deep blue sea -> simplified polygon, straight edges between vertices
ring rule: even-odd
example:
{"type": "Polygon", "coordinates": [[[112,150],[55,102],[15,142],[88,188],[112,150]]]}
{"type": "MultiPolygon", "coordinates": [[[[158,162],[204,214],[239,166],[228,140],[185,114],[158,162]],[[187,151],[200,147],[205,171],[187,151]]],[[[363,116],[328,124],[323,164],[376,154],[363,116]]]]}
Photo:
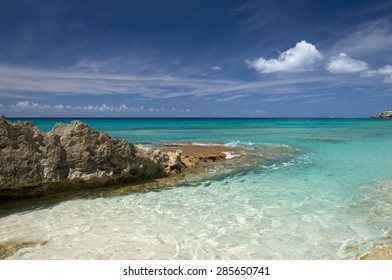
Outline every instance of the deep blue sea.
{"type": "MultiPolygon", "coordinates": [[[[244,147],[270,160],[251,164],[244,163],[244,167],[200,180],[191,185],[187,184],[145,192],[131,192],[127,195],[89,198],[77,198],[50,206],[27,211],[21,211],[0,218],[0,240],[31,238],[48,240],[46,245],[21,250],[10,258],[21,259],[351,259],[380,242],[392,243],[392,120],[374,119],[80,119],[96,129],[107,131],[111,136],[142,144],[171,141],[204,142],[220,142],[230,146],[244,147]]],[[[59,121],[69,123],[72,119],[31,119],[40,129],[49,130],[59,121]]]]}

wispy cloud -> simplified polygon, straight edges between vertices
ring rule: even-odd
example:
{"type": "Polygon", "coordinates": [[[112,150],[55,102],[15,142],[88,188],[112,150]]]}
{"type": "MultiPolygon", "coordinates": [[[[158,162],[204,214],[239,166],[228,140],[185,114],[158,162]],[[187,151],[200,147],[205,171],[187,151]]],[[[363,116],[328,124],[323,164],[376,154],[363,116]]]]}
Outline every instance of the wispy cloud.
{"type": "Polygon", "coordinates": [[[246,63],[252,68],[253,68],[261,73],[286,72],[291,72],[291,73],[312,71],[314,69],[314,65],[319,61],[323,59],[323,55],[314,45],[303,40],[303,41],[297,43],[296,46],[281,53],[277,59],[268,59],[260,58],[253,61],[246,60],[246,63]]]}
{"type": "Polygon", "coordinates": [[[10,66],[0,65],[0,96],[9,97],[10,93],[14,92],[20,96],[27,95],[31,93],[52,94],[93,94],[97,95],[108,94],[129,94],[140,95],[147,98],[167,98],[171,92],[176,91],[180,89],[188,91],[197,89],[201,90],[206,87],[215,86],[227,86],[237,84],[233,81],[176,77],[168,75],[154,76],[142,76],[123,74],[91,73],[91,72],[74,71],[70,72],[65,70],[43,70],[10,66]]]}
{"type": "Polygon", "coordinates": [[[219,102],[229,102],[249,96],[248,94],[238,94],[234,95],[228,96],[216,98],[214,101],[219,102]]]}
{"type": "Polygon", "coordinates": [[[349,35],[339,41],[331,48],[330,52],[333,54],[344,52],[349,54],[349,55],[358,57],[372,55],[376,55],[383,54],[391,52],[392,38],[392,30],[390,20],[379,20],[368,23],[361,26],[355,31],[349,35]]]}
{"type": "Polygon", "coordinates": [[[182,97],[202,97],[215,95],[219,98],[226,98],[228,93],[236,97],[229,97],[234,99],[242,97],[246,94],[274,94],[281,87],[287,85],[304,87],[303,86],[309,83],[328,83],[329,77],[300,76],[302,77],[283,78],[275,77],[264,81],[248,82],[238,80],[203,78],[195,77],[191,78],[179,76],[168,75],[142,76],[127,74],[114,74],[77,71],[37,69],[18,67],[6,65],[0,65],[0,97],[7,98],[14,98],[30,100],[32,95],[38,100],[37,96],[70,95],[84,94],[97,95],[108,95],[113,94],[132,95],[141,97],[147,99],[166,99],[182,97]]]}
{"type": "Polygon", "coordinates": [[[211,70],[218,71],[222,70],[222,68],[218,65],[214,65],[216,66],[211,67],[211,70]]]}

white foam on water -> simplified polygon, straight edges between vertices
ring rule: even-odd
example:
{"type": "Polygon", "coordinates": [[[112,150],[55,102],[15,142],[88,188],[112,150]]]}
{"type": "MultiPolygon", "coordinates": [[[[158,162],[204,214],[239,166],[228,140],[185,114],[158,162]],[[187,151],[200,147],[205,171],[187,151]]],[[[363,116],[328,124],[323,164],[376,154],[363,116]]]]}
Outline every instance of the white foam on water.
{"type": "Polygon", "coordinates": [[[227,159],[231,159],[237,157],[238,157],[241,155],[237,153],[227,152],[222,152],[225,154],[225,158],[227,159]]]}

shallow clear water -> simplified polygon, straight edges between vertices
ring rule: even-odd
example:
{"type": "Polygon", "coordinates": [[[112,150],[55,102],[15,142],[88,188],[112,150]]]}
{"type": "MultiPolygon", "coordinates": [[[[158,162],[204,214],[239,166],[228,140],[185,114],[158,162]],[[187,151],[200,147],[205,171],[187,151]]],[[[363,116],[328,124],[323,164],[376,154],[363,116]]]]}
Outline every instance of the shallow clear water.
{"type": "MultiPolygon", "coordinates": [[[[271,159],[266,162],[248,165],[190,185],[184,184],[149,192],[129,193],[125,195],[70,200],[37,209],[0,215],[0,242],[9,240],[40,239],[49,240],[46,245],[22,249],[9,258],[22,259],[248,259],[349,259],[369,248],[376,242],[391,242],[392,221],[392,121],[363,119],[88,119],[82,119],[96,129],[108,131],[112,136],[140,143],[163,141],[215,141],[248,148],[271,159]]],[[[41,129],[49,130],[58,119],[33,119],[41,129]]]]}

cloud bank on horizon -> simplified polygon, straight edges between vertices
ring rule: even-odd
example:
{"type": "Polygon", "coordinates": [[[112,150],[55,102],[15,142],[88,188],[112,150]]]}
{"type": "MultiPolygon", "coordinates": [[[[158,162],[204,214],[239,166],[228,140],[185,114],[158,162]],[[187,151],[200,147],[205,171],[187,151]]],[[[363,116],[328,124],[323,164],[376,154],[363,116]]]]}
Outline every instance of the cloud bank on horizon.
{"type": "Polygon", "coordinates": [[[190,1],[185,4],[180,1],[172,0],[165,3],[142,1],[118,1],[114,3],[107,1],[72,3],[68,1],[16,1],[0,4],[5,14],[0,31],[0,39],[4,43],[0,50],[0,113],[9,116],[83,116],[226,117],[256,116],[265,117],[340,117],[351,116],[364,117],[392,107],[392,26],[392,4],[388,1],[346,1],[343,5],[338,1],[331,1],[326,4],[308,0],[297,1],[297,5],[285,0],[241,1],[190,1]]]}

